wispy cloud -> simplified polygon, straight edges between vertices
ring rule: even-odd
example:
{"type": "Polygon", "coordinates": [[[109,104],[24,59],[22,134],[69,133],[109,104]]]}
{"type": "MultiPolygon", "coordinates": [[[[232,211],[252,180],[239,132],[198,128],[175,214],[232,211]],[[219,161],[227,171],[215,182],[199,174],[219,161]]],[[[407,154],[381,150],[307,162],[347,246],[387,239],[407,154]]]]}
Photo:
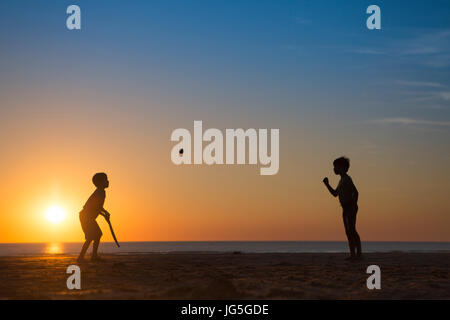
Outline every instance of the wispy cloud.
{"type": "Polygon", "coordinates": [[[449,45],[448,41],[450,38],[450,30],[445,29],[431,32],[425,32],[420,35],[410,42],[408,44],[401,52],[402,54],[407,55],[412,55],[433,54],[448,50],[449,45]]]}
{"type": "Polygon", "coordinates": [[[427,60],[425,63],[426,65],[431,67],[438,68],[450,66],[450,54],[440,54],[434,56],[433,59],[427,60]]]}
{"type": "Polygon", "coordinates": [[[413,91],[406,93],[408,95],[404,102],[408,102],[415,103],[413,102],[422,103],[426,103],[433,106],[442,106],[440,107],[446,106],[448,107],[450,103],[450,91],[413,91]]]}
{"type": "Polygon", "coordinates": [[[418,119],[397,117],[399,118],[386,118],[373,120],[371,121],[372,123],[381,124],[390,124],[409,125],[420,125],[445,127],[450,126],[450,121],[437,121],[418,119]]]}
{"type": "Polygon", "coordinates": [[[441,99],[445,100],[446,101],[450,101],[450,91],[446,91],[444,92],[440,92],[438,93],[441,99]]]}
{"type": "Polygon", "coordinates": [[[283,49],[288,51],[297,55],[302,55],[306,53],[306,52],[305,48],[297,45],[286,45],[282,46],[283,49]]]}
{"type": "Polygon", "coordinates": [[[349,48],[345,49],[346,52],[359,54],[374,55],[383,55],[388,53],[386,51],[378,50],[371,48],[358,47],[356,48],[349,48]]]}
{"type": "Polygon", "coordinates": [[[405,86],[420,87],[436,88],[440,88],[445,87],[443,84],[435,82],[417,81],[413,81],[397,80],[396,83],[397,84],[405,86]]]}
{"type": "Polygon", "coordinates": [[[381,150],[382,148],[378,145],[370,142],[364,143],[366,144],[361,145],[361,149],[365,151],[367,154],[374,155],[378,154],[383,150],[381,150]]]}
{"type": "Polygon", "coordinates": [[[436,109],[442,109],[449,105],[450,101],[450,89],[445,85],[441,83],[436,82],[424,81],[418,81],[396,80],[395,82],[396,84],[407,88],[407,92],[402,93],[407,95],[406,102],[414,103],[417,102],[422,104],[426,102],[426,106],[436,109]]]}
{"type": "Polygon", "coordinates": [[[445,30],[429,31],[424,33],[410,41],[398,50],[398,54],[401,56],[417,59],[425,65],[437,68],[446,67],[450,66],[450,30],[444,29],[445,30]]]}
{"type": "Polygon", "coordinates": [[[412,35],[408,38],[402,37],[401,39],[395,38],[388,40],[381,44],[370,46],[363,46],[357,47],[353,46],[341,47],[342,50],[349,53],[365,55],[383,55],[391,57],[394,59],[402,59],[411,63],[423,65],[435,68],[450,67],[450,30],[446,29],[440,29],[438,30],[423,30],[417,35],[412,35]]]}
{"type": "Polygon", "coordinates": [[[312,22],[312,20],[303,18],[302,17],[294,16],[293,19],[294,23],[299,24],[305,25],[307,24],[311,24],[312,22]]]}

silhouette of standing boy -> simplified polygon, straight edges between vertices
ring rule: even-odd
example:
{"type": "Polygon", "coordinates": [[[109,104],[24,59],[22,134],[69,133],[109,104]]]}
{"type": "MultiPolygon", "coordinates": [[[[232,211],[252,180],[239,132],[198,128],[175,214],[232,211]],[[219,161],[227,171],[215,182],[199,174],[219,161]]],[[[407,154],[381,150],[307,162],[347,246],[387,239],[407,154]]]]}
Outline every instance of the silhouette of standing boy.
{"type": "Polygon", "coordinates": [[[97,189],[92,194],[87,201],[79,215],[82,228],[85,235],[85,242],[80,253],[77,261],[82,262],[91,242],[94,241],[91,261],[96,261],[101,260],[98,256],[98,249],[102,232],[96,221],[97,215],[101,215],[108,219],[110,215],[103,207],[105,199],[105,188],[108,188],[109,182],[106,173],[96,173],[91,180],[97,189]]]}
{"type": "Polygon", "coordinates": [[[329,191],[334,197],[338,196],[341,205],[343,209],[343,220],[346,233],[348,240],[351,255],[347,260],[354,260],[361,257],[361,243],[360,238],[356,230],[356,217],[358,209],[357,201],[359,193],[351,178],[347,173],[350,166],[350,162],[348,158],[344,157],[340,157],[333,162],[335,174],[342,176],[336,189],[334,189],[330,186],[327,176],[322,180],[329,191]]]}

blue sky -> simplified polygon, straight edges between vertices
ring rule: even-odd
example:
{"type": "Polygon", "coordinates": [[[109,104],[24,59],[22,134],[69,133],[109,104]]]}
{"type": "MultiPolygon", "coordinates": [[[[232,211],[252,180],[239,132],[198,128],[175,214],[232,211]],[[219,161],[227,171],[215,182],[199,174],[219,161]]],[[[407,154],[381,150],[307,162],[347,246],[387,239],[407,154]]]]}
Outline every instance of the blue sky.
{"type": "MultiPolygon", "coordinates": [[[[184,114],[187,118],[220,121],[227,119],[235,125],[310,128],[328,127],[332,130],[365,130],[369,141],[382,130],[394,136],[396,128],[426,131],[417,139],[436,143],[437,151],[448,142],[450,123],[450,6],[449,1],[379,1],[382,18],[382,30],[367,30],[366,25],[368,1],[175,1],[77,1],[82,11],[82,31],[70,31],[65,28],[66,8],[71,1],[3,1],[0,5],[0,37],[2,44],[0,64],[2,88],[5,92],[22,87],[58,92],[62,95],[89,91],[124,99],[127,113],[131,115],[145,109],[162,114],[184,114]],[[160,106],[152,109],[148,100],[160,106]]],[[[167,130],[178,126],[182,119],[174,119],[174,124],[167,123],[167,130]]],[[[411,137],[404,131],[405,138],[398,144],[403,144],[411,137]]],[[[107,111],[109,107],[98,105],[97,109],[107,111]]]]}
{"type": "MultiPolygon", "coordinates": [[[[433,144],[437,153],[448,145],[450,121],[450,3],[446,1],[378,1],[382,18],[382,30],[367,30],[366,25],[368,1],[78,1],[82,14],[82,31],[70,31],[65,28],[66,8],[72,1],[3,1],[0,5],[0,37],[2,45],[0,64],[2,89],[6,93],[19,88],[56,92],[62,96],[76,94],[86,98],[88,92],[125,102],[123,106],[115,107],[118,114],[124,111],[131,117],[139,117],[142,110],[172,118],[173,122],[164,122],[168,131],[185,123],[185,119],[203,119],[235,126],[273,127],[317,131],[312,137],[324,137],[319,128],[341,132],[357,132],[361,139],[378,145],[391,144],[394,135],[398,146],[418,142],[433,144]]],[[[107,113],[111,106],[98,104],[96,109],[107,113]]],[[[87,104],[80,104],[79,109],[87,112],[87,104]]],[[[16,112],[5,107],[3,113],[16,112]]],[[[78,114],[73,108],[66,113],[78,114]]],[[[336,149],[345,147],[343,141],[336,149]]]]}
{"type": "Polygon", "coordinates": [[[41,80],[54,81],[61,69],[70,70],[72,81],[87,80],[96,84],[113,81],[120,87],[146,91],[149,85],[159,93],[170,96],[174,86],[180,94],[197,96],[198,91],[212,99],[234,96],[248,105],[270,108],[275,102],[290,111],[297,109],[299,99],[306,102],[304,108],[338,108],[352,113],[357,117],[416,118],[432,120],[448,120],[450,47],[450,4],[446,1],[377,1],[382,11],[382,31],[368,31],[365,26],[365,8],[373,2],[363,1],[154,1],[77,1],[82,10],[82,31],[71,32],[64,28],[66,6],[73,2],[65,1],[3,1],[1,5],[0,35],[3,43],[1,68],[13,77],[25,76],[21,80],[32,79],[36,73],[41,80]],[[46,71],[40,68],[47,65],[46,71]]]}

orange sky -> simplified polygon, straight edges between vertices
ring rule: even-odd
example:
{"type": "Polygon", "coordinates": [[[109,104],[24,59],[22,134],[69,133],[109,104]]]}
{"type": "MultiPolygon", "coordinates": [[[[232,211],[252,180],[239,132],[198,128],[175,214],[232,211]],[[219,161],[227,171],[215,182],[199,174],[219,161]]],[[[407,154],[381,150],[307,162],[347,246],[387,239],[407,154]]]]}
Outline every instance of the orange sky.
{"type": "MultiPolygon", "coordinates": [[[[41,91],[8,101],[13,112],[8,113],[1,133],[9,138],[1,140],[2,150],[9,150],[1,158],[2,176],[1,193],[0,242],[83,241],[83,236],[77,214],[94,188],[90,177],[97,171],[107,171],[111,182],[104,207],[111,212],[113,223],[120,241],[245,240],[345,240],[339,203],[328,194],[321,181],[326,174],[335,186],[338,180],[332,172],[332,160],[343,153],[351,158],[350,173],[360,191],[360,207],[358,226],[363,240],[450,241],[448,229],[450,202],[448,198],[445,157],[435,158],[421,151],[426,145],[419,144],[414,148],[399,150],[389,146],[389,139],[385,140],[386,146],[380,150],[373,145],[364,145],[364,135],[350,135],[344,130],[338,131],[331,122],[326,130],[315,131],[309,124],[299,125],[286,119],[273,121],[280,129],[280,172],[274,176],[261,176],[256,166],[174,166],[169,158],[173,144],[170,140],[171,130],[183,126],[192,131],[193,119],[186,118],[173,121],[174,128],[163,121],[151,124],[152,116],[144,109],[128,118],[117,112],[122,101],[115,102],[106,97],[98,97],[94,102],[84,101],[81,111],[61,98],[41,91]],[[66,221],[54,226],[45,219],[45,210],[52,205],[61,205],[67,212],[66,221]],[[94,107],[100,105],[110,107],[110,114],[99,114],[94,107]],[[47,102],[41,105],[23,107],[28,100],[47,102]],[[330,144],[331,133],[336,143],[330,144]]],[[[257,127],[258,120],[243,115],[239,121],[211,116],[203,119],[205,128],[215,127],[223,129],[227,126],[257,127]]],[[[105,241],[112,240],[105,222],[99,217],[105,241]]],[[[159,116],[170,122],[170,116],[164,113],[159,116]]]]}

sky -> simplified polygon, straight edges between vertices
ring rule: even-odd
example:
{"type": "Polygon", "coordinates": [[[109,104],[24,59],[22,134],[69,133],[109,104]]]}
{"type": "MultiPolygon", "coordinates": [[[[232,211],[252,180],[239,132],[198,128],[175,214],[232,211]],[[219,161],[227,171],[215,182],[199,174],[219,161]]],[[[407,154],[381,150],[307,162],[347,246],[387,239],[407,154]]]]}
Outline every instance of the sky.
{"type": "MultiPolygon", "coordinates": [[[[7,1],[0,2],[0,195],[0,242],[76,242],[85,240],[77,216],[94,188],[90,179],[95,172],[105,171],[111,179],[104,208],[110,211],[119,241],[298,240],[325,241],[345,239],[339,202],[329,195],[321,180],[327,175],[334,187],[339,182],[332,169],[332,160],[344,154],[351,159],[350,173],[360,193],[357,227],[363,241],[450,241],[450,168],[450,1],[440,1],[203,1],[7,1]],[[193,129],[194,120],[203,120],[203,128],[276,128],[280,130],[280,170],[275,176],[261,176],[255,165],[175,166],[170,159],[172,131],[177,128],[193,129]],[[68,30],[66,8],[73,3],[81,7],[81,30],[68,30]],[[366,8],[375,3],[381,8],[381,30],[368,30],[366,8]],[[47,208],[57,205],[66,211],[66,219],[58,224],[51,224],[45,217],[47,208]]],[[[99,218],[105,241],[112,241],[106,223],[99,218]]]]}

